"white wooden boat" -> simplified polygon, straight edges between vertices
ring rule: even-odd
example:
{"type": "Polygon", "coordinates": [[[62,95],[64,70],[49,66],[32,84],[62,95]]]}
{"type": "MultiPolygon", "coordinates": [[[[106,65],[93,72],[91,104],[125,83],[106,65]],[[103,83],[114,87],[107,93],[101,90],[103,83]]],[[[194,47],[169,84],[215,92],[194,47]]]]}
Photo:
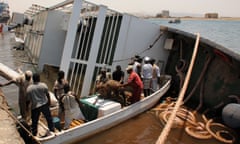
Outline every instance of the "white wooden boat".
{"type": "MultiPolygon", "coordinates": [[[[170,86],[171,78],[171,77],[167,75],[165,76],[164,77],[164,83],[160,89],[151,95],[147,97],[142,99],[138,102],[128,106],[124,107],[119,110],[107,115],[100,117],[96,119],[77,126],[69,129],[60,131],[43,138],[35,137],[38,140],[42,143],[47,144],[52,144],[69,143],[83,139],[100,132],[112,127],[137,115],[151,108],[156,104],[158,103],[160,99],[168,90],[170,86]]],[[[46,127],[43,123],[40,123],[39,127],[42,127],[42,129],[47,129],[47,125],[46,127]]]]}

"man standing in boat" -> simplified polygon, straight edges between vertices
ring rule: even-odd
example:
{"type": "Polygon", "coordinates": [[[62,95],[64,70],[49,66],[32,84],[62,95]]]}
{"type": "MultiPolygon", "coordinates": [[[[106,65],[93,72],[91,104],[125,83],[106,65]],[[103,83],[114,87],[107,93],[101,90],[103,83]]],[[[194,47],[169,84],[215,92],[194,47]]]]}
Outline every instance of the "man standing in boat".
{"type": "Polygon", "coordinates": [[[132,89],[133,90],[132,95],[130,99],[131,104],[132,104],[140,100],[141,98],[141,94],[143,89],[143,85],[141,79],[137,73],[133,71],[133,67],[134,66],[130,65],[126,68],[126,70],[129,75],[127,82],[127,83],[121,85],[121,86],[126,87],[126,86],[130,86],[132,89]]]}
{"type": "MultiPolygon", "coordinates": [[[[36,74],[33,74],[33,84],[29,85],[29,86],[27,89],[27,99],[31,104],[31,108],[32,108],[31,112],[32,124],[32,133],[35,137],[36,136],[38,131],[37,132],[39,118],[41,113],[43,114],[47,121],[48,127],[50,131],[54,132],[54,125],[52,119],[52,117],[50,111],[50,98],[47,85],[45,83],[41,82],[40,81],[40,76],[38,73],[34,73],[36,74]]],[[[47,135],[50,134],[48,130],[47,135]]]]}
{"type": "Polygon", "coordinates": [[[70,92],[70,88],[69,84],[65,84],[64,87],[64,94],[61,96],[59,101],[63,108],[63,110],[65,114],[65,120],[64,129],[68,129],[72,121],[72,120],[76,119],[77,120],[82,119],[80,120],[85,120],[85,118],[81,110],[81,106],[82,106],[79,100],[75,94],[71,91],[70,92]]]}
{"type": "Polygon", "coordinates": [[[133,71],[136,72],[139,76],[141,79],[141,75],[142,63],[142,58],[140,56],[136,55],[134,58],[134,63],[132,64],[133,66],[133,71]]]}
{"type": "Polygon", "coordinates": [[[152,89],[154,92],[158,90],[160,86],[159,87],[160,81],[160,69],[156,63],[155,62],[156,60],[155,59],[151,59],[152,69],[152,89]]]}
{"type": "Polygon", "coordinates": [[[55,96],[58,101],[60,97],[63,93],[64,95],[64,85],[68,83],[69,82],[65,79],[65,75],[64,71],[59,71],[58,73],[58,77],[56,81],[54,82],[53,91],[55,96]]]}
{"type": "Polygon", "coordinates": [[[152,76],[153,71],[152,66],[150,62],[151,58],[149,57],[145,57],[144,59],[144,63],[142,69],[142,76],[144,88],[144,96],[146,97],[150,95],[151,94],[151,90],[152,76]]]}
{"type": "Polygon", "coordinates": [[[20,75],[15,79],[13,79],[3,84],[0,84],[0,86],[6,86],[11,84],[14,83],[18,86],[19,90],[18,91],[18,100],[20,115],[23,117],[21,118],[27,122],[29,122],[30,118],[30,111],[27,106],[26,93],[27,88],[31,83],[32,85],[32,71],[28,70],[23,73],[19,68],[18,71],[20,75]]]}
{"type": "MultiPolygon", "coordinates": [[[[56,81],[54,83],[53,87],[53,91],[55,96],[58,101],[59,105],[60,104],[60,100],[59,102],[60,97],[64,94],[64,85],[67,84],[68,84],[68,82],[65,78],[65,72],[60,70],[58,73],[58,77],[56,81]]],[[[61,105],[58,109],[58,117],[59,117],[61,122],[64,121],[64,113],[62,108],[61,105]]]]}
{"type": "Polygon", "coordinates": [[[122,84],[123,84],[124,80],[124,72],[122,70],[120,65],[118,65],[117,64],[116,69],[112,74],[113,81],[114,80],[115,80],[122,84]]]}

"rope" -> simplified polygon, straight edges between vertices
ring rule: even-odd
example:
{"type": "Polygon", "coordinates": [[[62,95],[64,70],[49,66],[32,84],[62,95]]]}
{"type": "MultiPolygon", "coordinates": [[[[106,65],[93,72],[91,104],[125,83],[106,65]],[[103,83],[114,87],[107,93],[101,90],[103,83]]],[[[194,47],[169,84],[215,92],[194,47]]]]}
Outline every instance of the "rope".
{"type": "Polygon", "coordinates": [[[182,59],[179,61],[183,63],[183,66],[180,68],[178,68],[176,64],[175,69],[176,70],[178,77],[179,75],[180,81],[179,89],[181,89],[183,85],[185,79],[185,75],[184,70],[186,66],[186,61],[182,59]]]}
{"type": "Polygon", "coordinates": [[[9,116],[13,118],[13,121],[14,119],[16,123],[17,122],[30,136],[39,144],[41,144],[41,142],[36,139],[32,134],[19,120],[6,108],[1,105],[0,104],[0,108],[7,112],[9,115],[9,116]]]}
{"type": "Polygon", "coordinates": [[[183,51],[182,44],[182,40],[180,40],[180,59],[183,59],[183,51]]]}
{"type": "Polygon", "coordinates": [[[195,45],[191,61],[186,77],[183,87],[180,92],[179,96],[176,103],[171,115],[168,121],[163,130],[158,138],[157,142],[155,143],[158,144],[164,144],[167,137],[170,131],[174,120],[176,116],[177,111],[180,107],[181,106],[183,101],[184,95],[186,91],[189,81],[193,66],[197,53],[200,37],[200,34],[198,33],[197,32],[196,37],[197,35],[195,45]]]}
{"type": "Polygon", "coordinates": [[[161,31],[160,34],[150,46],[149,44],[149,47],[141,52],[136,55],[140,55],[146,51],[151,49],[161,37],[163,33],[161,31]]]}
{"type": "Polygon", "coordinates": [[[204,97],[203,93],[204,87],[204,82],[201,82],[200,88],[200,92],[199,101],[200,101],[196,109],[195,108],[195,112],[199,111],[203,104],[203,95],[204,97]]]}
{"type": "MultiPolygon", "coordinates": [[[[157,37],[153,43],[148,46],[148,48],[144,49],[144,50],[137,54],[135,55],[140,55],[146,51],[151,49],[161,37],[163,33],[164,32],[160,32],[159,36],[157,37]]],[[[127,59],[113,60],[113,62],[118,62],[125,61],[130,59],[132,58],[125,58],[127,59]]]]}
{"type": "Polygon", "coordinates": [[[205,74],[210,62],[211,62],[212,58],[213,57],[208,56],[203,68],[203,70],[202,70],[200,75],[196,83],[191,91],[188,96],[184,99],[184,103],[186,103],[191,97],[197,88],[200,83],[203,79],[203,78],[205,75],[205,74]]]}

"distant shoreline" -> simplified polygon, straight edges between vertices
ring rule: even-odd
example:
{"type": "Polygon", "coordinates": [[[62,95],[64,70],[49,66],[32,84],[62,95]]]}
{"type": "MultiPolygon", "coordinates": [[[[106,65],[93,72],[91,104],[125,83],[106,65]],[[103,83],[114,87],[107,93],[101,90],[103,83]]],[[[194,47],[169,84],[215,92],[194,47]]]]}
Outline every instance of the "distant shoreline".
{"type": "Polygon", "coordinates": [[[196,17],[178,17],[164,18],[150,17],[145,19],[159,19],[168,20],[172,20],[178,18],[180,18],[180,20],[223,20],[236,21],[240,21],[240,17],[226,17],[214,18],[210,18],[196,17]]]}

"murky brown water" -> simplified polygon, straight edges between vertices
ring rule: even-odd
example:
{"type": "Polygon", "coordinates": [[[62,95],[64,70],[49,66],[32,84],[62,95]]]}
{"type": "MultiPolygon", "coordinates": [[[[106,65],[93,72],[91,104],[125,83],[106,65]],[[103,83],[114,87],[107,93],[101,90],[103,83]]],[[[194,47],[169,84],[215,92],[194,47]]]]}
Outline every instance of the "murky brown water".
{"type": "MultiPolygon", "coordinates": [[[[95,135],[86,139],[82,141],[76,142],[73,144],[155,144],[162,130],[163,126],[153,113],[149,111],[130,119],[123,123],[110,129],[95,135]]],[[[31,64],[29,64],[26,54],[22,51],[11,50],[13,43],[9,40],[14,36],[11,34],[6,34],[4,37],[0,36],[0,62],[6,64],[11,68],[16,69],[20,67],[23,71],[29,69],[35,71],[31,64]]],[[[174,128],[176,129],[172,129],[167,139],[166,144],[204,144],[208,143],[213,144],[220,144],[222,143],[214,139],[202,140],[197,139],[193,138],[186,134],[185,129],[180,129],[174,128]]],[[[17,87],[13,84],[6,87],[2,88],[8,102],[8,103],[13,110],[13,112],[18,113],[18,100],[17,87]]],[[[42,72],[41,81],[46,82],[49,87],[51,91],[53,83],[56,78],[56,73],[57,69],[53,68],[54,69],[49,69],[53,72],[47,71],[42,72]]],[[[7,81],[0,76],[0,83],[7,81]]]]}
{"type": "MultiPolygon", "coordinates": [[[[163,126],[160,122],[155,116],[154,114],[149,111],[148,111],[125,122],[108,130],[95,135],[87,139],[82,141],[76,142],[73,144],[155,144],[163,128],[163,126]]],[[[222,143],[213,138],[211,139],[205,140],[201,140],[190,137],[184,130],[185,129],[173,128],[167,137],[166,144],[207,144],[205,143],[212,144],[222,144],[222,143]]]]}
{"type": "Polygon", "coordinates": [[[89,138],[84,141],[78,143],[85,144],[95,143],[110,144],[116,143],[119,144],[124,144],[129,143],[129,144],[133,143],[140,144],[147,144],[154,143],[158,136],[161,129],[159,124],[155,119],[153,115],[149,113],[145,113],[145,114],[140,115],[133,118],[115,127],[96,135],[97,136],[91,137],[89,138]]]}

